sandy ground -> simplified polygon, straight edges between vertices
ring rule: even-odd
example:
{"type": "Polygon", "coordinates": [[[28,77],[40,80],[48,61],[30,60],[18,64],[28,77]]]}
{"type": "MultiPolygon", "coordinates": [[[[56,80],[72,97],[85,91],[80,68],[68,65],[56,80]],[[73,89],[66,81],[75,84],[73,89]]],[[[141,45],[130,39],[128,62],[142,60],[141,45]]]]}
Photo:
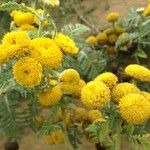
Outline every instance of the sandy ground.
{"type": "MultiPolygon", "coordinates": [[[[141,7],[145,7],[147,4],[147,0],[108,0],[110,4],[110,9],[107,11],[104,10],[104,0],[95,0],[96,4],[95,7],[95,11],[91,14],[93,18],[94,18],[97,20],[97,24],[95,24],[99,27],[103,27],[106,23],[106,19],[105,21],[106,16],[109,12],[116,11],[120,13],[122,15],[126,14],[129,7],[137,7],[135,8],[141,7]]],[[[20,150],[56,150],[60,149],[63,150],[64,148],[64,146],[60,145],[52,146],[46,145],[43,140],[39,140],[33,132],[29,130],[27,130],[23,136],[19,143],[20,147],[20,150]]],[[[79,10],[88,10],[91,6],[91,2],[94,0],[85,0],[80,6],[79,10]]],[[[81,150],[85,150],[87,149],[91,150],[95,150],[95,147],[91,144],[86,142],[82,145],[81,150]]],[[[5,140],[1,136],[0,141],[0,150],[4,150],[4,146],[5,140]]],[[[133,150],[130,148],[126,147],[125,143],[124,146],[123,145],[122,150],[133,150]]]]}

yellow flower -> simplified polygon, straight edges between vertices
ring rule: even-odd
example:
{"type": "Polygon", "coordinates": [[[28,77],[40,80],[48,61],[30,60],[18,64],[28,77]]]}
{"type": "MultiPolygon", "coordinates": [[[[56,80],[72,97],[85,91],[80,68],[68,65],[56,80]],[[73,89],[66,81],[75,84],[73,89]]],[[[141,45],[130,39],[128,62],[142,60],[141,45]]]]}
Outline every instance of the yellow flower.
{"type": "Polygon", "coordinates": [[[60,90],[58,86],[55,86],[50,88],[47,90],[48,91],[36,93],[37,97],[38,97],[39,101],[41,104],[42,105],[46,107],[50,105],[54,105],[58,103],[61,99],[63,95],[62,91],[60,90]]]}
{"type": "Polygon", "coordinates": [[[142,95],[133,93],[133,94],[126,95],[126,96],[122,98],[119,104],[119,108],[122,118],[126,120],[129,123],[137,125],[140,124],[144,123],[149,117],[150,115],[150,102],[143,96],[142,95]]]}
{"type": "Polygon", "coordinates": [[[116,12],[111,12],[113,13],[109,13],[107,16],[107,21],[111,23],[113,23],[117,21],[120,17],[120,14],[116,12]]]}
{"type": "Polygon", "coordinates": [[[76,97],[80,98],[81,96],[81,92],[83,88],[86,84],[85,81],[81,80],[80,80],[78,84],[78,85],[77,89],[76,87],[72,94],[75,98],[76,97]]]}
{"type": "Polygon", "coordinates": [[[150,3],[144,11],[143,15],[146,17],[150,15],[150,3]]]}
{"type": "Polygon", "coordinates": [[[108,36],[112,34],[114,34],[114,32],[115,32],[113,28],[108,28],[104,30],[103,33],[104,33],[108,36]]]}
{"type": "Polygon", "coordinates": [[[99,33],[96,38],[98,43],[101,45],[107,44],[106,43],[108,39],[107,35],[104,33],[99,33]]]}
{"type": "Polygon", "coordinates": [[[101,82],[102,81],[104,83],[111,89],[116,85],[118,81],[118,77],[112,73],[110,72],[105,72],[107,73],[103,73],[96,77],[95,81],[98,83],[100,81],[101,82]]]}
{"type": "Polygon", "coordinates": [[[36,31],[36,28],[32,25],[28,24],[24,24],[20,26],[21,31],[22,30],[31,31],[36,31]]]}
{"type": "Polygon", "coordinates": [[[6,54],[7,52],[10,58],[15,58],[20,56],[21,55],[26,54],[24,53],[28,52],[29,42],[30,44],[30,39],[28,35],[25,31],[14,31],[10,32],[6,34],[5,35],[2,41],[2,43],[5,47],[6,54]]]}
{"type": "Polygon", "coordinates": [[[108,43],[112,45],[115,45],[115,43],[117,40],[117,36],[114,34],[113,34],[109,36],[108,39],[108,43]]]}
{"type": "Polygon", "coordinates": [[[86,114],[86,110],[85,109],[81,107],[77,107],[75,110],[74,118],[76,120],[74,121],[81,122],[85,119],[86,114]]]}
{"type": "Polygon", "coordinates": [[[139,94],[143,95],[150,103],[150,93],[143,91],[139,94]]]}
{"type": "Polygon", "coordinates": [[[0,65],[5,63],[9,58],[7,55],[7,52],[6,54],[5,49],[3,45],[0,45],[0,65]]]}
{"type": "Polygon", "coordinates": [[[61,88],[65,94],[69,94],[69,95],[73,94],[77,91],[79,87],[80,77],[79,73],[75,70],[71,69],[68,69],[64,71],[60,74],[60,82],[59,84],[61,88]]]}
{"type": "Polygon", "coordinates": [[[88,43],[90,45],[95,46],[97,43],[96,37],[92,36],[90,36],[86,39],[86,43],[88,43]]]}
{"type": "Polygon", "coordinates": [[[98,110],[90,110],[87,114],[87,118],[89,122],[90,120],[90,123],[92,123],[96,120],[102,118],[103,118],[102,115],[102,113],[98,110]]]}
{"type": "Polygon", "coordinates": [[[56,35],[55,39],[54,39],[57,44],[64,53],[72,54],[76,54],[80,51],[79,50],[76,45],[74,41],[68,36],[66,35],[62,35],[64,34],[60,33],[56,35]]]}
{"type": "Polygon", "coordinates": [[[20,84],[29,88],[32,88],[40,84],[42,77],[42,68],[41,64],[40,64],[36,61],[34,59],[30,58],[26,57],[28,58],[23,58],[16,62],[13,67],[13,74],[16,81],[17,82],[20,84]]]}
{"type": "Polygon", "coordinates": [[[120,26],[115,26],[115,32],[118,36],[119,35],[125,32],[123,28],[120,26]]]}
{"type": "Polygon", "coordinates": [[[30,57],[33,58],[39,62],[40,62],[43,67],[55,69],[59,68],[61,66],[62,58],[63,60],[63,55],[61,51],[54,41],[48,38],[37,38],[33,40],[32,39],[30,46],[30,57]]]}
{"type": "Polygon", "coordinates": [[[90,108],[97,108],[102,107],[107,103],[110,101],[110,92],[109,87],[108,87],[102,82],[90,81],[92,82],[87,83],[86,86],[83,87],[81,94],[81,99],[83,104],[90,108]]]}
{"type": "Polygon", "coordinates": [[[122,98],[126,95],[133,93],[139,93],[140,91],[134,84],[128,83],[124,82],[126,83],[120,83],[115,86],[112,90],[112,99],[113,101],[118,103],[120,100],[122,98]]]}
{"type": "Polygon", "coordinates": [[[150,70],[142,66],[135,64],[130,64],[132,65],[128,65],[125,69],[125,73],[130,76],[138,80],[145,82],[150,82],[150,70]]]}
{"type": "Polygon", "coordinates": [[[12,18],[13,16],[14,21],[17,26],[20,26],[24,24],[32,24],[34,21],[34,15],[30,13],[26,12],[28,13],[26,13],[19,11],[13,11],[11,14],[12,18]]]}
{"type": "Polygon", "coordinates": [[[44,139],[47,144],[63,144],[64,142],[64,134],[62,130],[56,130],[58,131],[54,132],[50,135],[48,135],[44,136],[44,139]]]}

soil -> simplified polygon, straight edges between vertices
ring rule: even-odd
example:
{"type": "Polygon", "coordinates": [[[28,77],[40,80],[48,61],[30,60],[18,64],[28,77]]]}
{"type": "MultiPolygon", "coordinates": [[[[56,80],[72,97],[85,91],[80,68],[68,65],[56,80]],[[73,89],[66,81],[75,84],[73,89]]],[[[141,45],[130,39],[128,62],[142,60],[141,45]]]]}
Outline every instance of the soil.
{"type": "MultiPolygon", "coordinates": [[[[104,1],[107,1],[105,0],[94,0],[94,3],[97,5],[94,5],[94,10],[91,15],[95,20],[97,20],[96,26],[100,28],[106,25],[106,15],[110,12],[114,11],[118,12],[122,15],[126,14],[129,7],[134,7],[138,8],[141,7],[145,7],[147,4],[147,0],[107,0],[109,1],[110,9],[106,11],[104,8],[104,1]]],[[[34,133],[29,129],[25,131],[22,138],[19,143],[20,149],[18,150],[64,150],[64,146],[62,145],[48,146],[50,145],[45,144],[43,140],[37,138],[35,133],[34,133]]],[[[93,0],[84,0],[80,6],[79,5],[79,10],[87,10],[91,8],[91,5],[93,8],[93,0]]],[[[95,150],[95,146],[94,145],[87,142],[84,142],[81,148],[83,150],[89,149],[90,150],[95,150]]],[[[5,140],[4,138],[0,137],[0,150],[4,150],[4,146],[5,140]]],[[[122,146],[122,150],[135,150],[133,149],[128,147],[126,142],[122,146]]]]}

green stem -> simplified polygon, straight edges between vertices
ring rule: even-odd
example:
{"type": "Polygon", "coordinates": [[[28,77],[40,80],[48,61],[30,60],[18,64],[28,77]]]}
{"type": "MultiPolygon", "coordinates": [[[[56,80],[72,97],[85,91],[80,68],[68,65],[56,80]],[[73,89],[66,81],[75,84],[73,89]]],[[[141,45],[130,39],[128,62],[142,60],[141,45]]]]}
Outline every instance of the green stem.
{"type": "Polygon", "coordinates": [[[69,138],[68,135],[67,126],[65,120],[66,116],[65,118],[65,109],[62,105],[61,109],[62,113],[62,119],[64,131],[64,135],[65,145],[65,150],[71,150],[72,148],[70,144],[69,138]]]}
{"type": "Polygon", "coordinates": [[[140,65],[140,62],[137,56],[135,56],[136,63],[140,65]]]}
{"type": "Polygon", "coordinates": [[[118,123],[117,128],[116,138],[115,145],[115,149],[113,150],[121,150],[121,125],[122,124],[118,123]]]}
{"type": "Polygon", "coordinates": [[[41,37],[41,33],[43,28],[43,24],[46,19],[45,19],[47,16],[47,9],[45,8],[43,8],[44,10],[42,18],[40,21],[39,26],[38,33],[38,37],[41,37]]]}

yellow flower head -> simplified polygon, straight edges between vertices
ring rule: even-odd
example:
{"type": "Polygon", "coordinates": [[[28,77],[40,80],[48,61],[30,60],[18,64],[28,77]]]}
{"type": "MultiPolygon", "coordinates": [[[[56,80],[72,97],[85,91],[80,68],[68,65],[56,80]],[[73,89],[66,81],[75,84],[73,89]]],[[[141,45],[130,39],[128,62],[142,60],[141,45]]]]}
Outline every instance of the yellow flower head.
{"type": "Polygon", "coordinates": [[[134,84],[128,83],[120,83],[116,85],[112,90],[112,100],[117,103],[119,102],[121,98],[122,98],[126,95],[133,93],[139,93],[140,91],[134,84]]]}
{"type": "Polygon", "coordinates": [[[42,105],[46,107],[50,105],[54,105],[58,103],[61,99],[63,95],[62,91],[60,90],[58,86],[55,86],[50,88],[47,90],[48,91],[36,93],[37,97],[38,97],[39,101],[41,104],[42,105]]]}
{"type": "Polygon", "coordinates": [[[108,39],[107,35],[104,33],[99,33],[96,38],[98,43],[98,44],[102,45],[106,44],[106,43],[108,39]]]}
{"type": "Polygon", "coordinates": [[[65,94],[69,94],[70,95],[75,93],[79,87],[80,77],[79,73],[75,70],[71,69],[68,69],[64,71],[60,74],[60,78],[59,81],[60,79],[60,84],[59,84],[61,88],[65,94]]]}
{"type": "Polygon", "coordinates": [[[22,30],[29,31],[36,31],[36,28],[32,25],[28,24],[24,24],[20,26],[21,31],[22,30]]]}
{"type": "Polygon", "coordinates": [[[96,37],[94,36],[90,36],[86,39],[86,43],[87,43],[92,46],[95,46],[97,43],[96,37]]]}
{"type": "Polygon", "coordinates": [[[35,60],[31,58],[26,57],[28,58],[23,58],[16,62],[13,67],[13,74],[16,81],[17,82],[22,85],[27,87],[28,88],[32,88],[40,84],[42,77],[42,67],[40,63],[39,63],[35,60]]]}
{"type": "Polygon", "coordinates": [[[81,122],[85,119],[86,114],[86,110],[85,109],[81,107],[77,107],[75,110],[74,118],[76,120],[74,121],[81,122]]]}
{"type": "Polygon", "coordinates": [[[99,81],[104,83],[111,89],[116,85],[118,81],[118,77],[112,73],[110,72],[105,72],[107,73],[103,73],[96,77],[95,81],[98,83],[99,81]]]}
{"type": "Polygon", "coordinates": [[[92,123],[96,120],[102,118],[103,118],[102,115],[102,113],[98,110],[90,110],[87,114],[87,118],[89,122],[90,120],[90,123],[92,123]]]}
{"type": "Polygon", "coordinates": [[[63,58],[63,55],[61,51],[54,41],[48,38],[37,38],[33,40],[32,39],[30,46],[30,57],[34,58],[36,60],[41,63],[41,64],[43,67],[56,69],[60,67],[61,66],[61,62],[63,58]]]}
{"type": "Polygon", "coordinates": [[[27,12],[27,13],[19,11],[13,11],[11,14],[12,18],[13,16],[14,21],[17,26],[20,26],[24,24],[32,24],[34,21],[34,15],[30,13],[27,12]]]}
{"type": "Polygon", "coordinates": [[[143,15],[146,17],[150,15],[150,3],[144,11],[143,15]]]}
{"type": "Polygon", "coordinates": [[[149,118],[150,114],[150,102],[143,96],[142,95],[133,93],[133,94],[126,95],[126,96],[122,98],[119,104],[119,108],[122,118],[126,120],[129,123],[137,125],[140,124],[144,123],[144,121],[145,121],[149,118]]]}
{"type": "Polygon", "coordinates": [[[76,45],[74,41],[68,36],[66,35],[61,34],[63,33],[58,33],[55,38],[56,39],[54,39],[57,44],[64,53],[71,54],[76,54],[80,51],[79,50],[76,45]]]}
{"type": "Polygon", "coordinates": [[[20,56],[21,55],[26,54],[24,53],[28,52],[29,42],[30,44],[30,37],[28,35],[25,31],[14,31],[10,32],[6,34],[5,35],[2,41],[2,43],[5,47],[6,54],[7,52],[10,58],[15,58],[20,56]]]}
{"type": "Polygon", "coordinates": [[[132,65],[128,65],[125,69],[125,73],[130,76],[134,78],[143,82],[150,82],[150,70],[142,66],[135,64],[130,64],[132,65]]]}
{"type": "Polygon", "coordinates": [[[123,28],[120,26],[115,26],[115,32],[118,36],[119,35],[125,32],[123,28]]]}
{"type": "Polygon", "coordinates": [[[104,30],[103,33],[104,33],[108,36],[115,33],[114,29],[112,28],[108,28],[104,30]]]}
{"type": "Polygon", "coordinates": [[[62,130],[59,130],[55,132],[50,135],[48,135],[44,136],[44,139],[47,144],[63,144],[64,142],[64,134],[62,130]]]}
{"type": "Polygon", "coordinates": [[[115,34],[113,34],[109,36],[108,39],[108,43],[111,45],[115,45],[115,43],[117,40],[117,35],[115,34]]]}
{"type": "Polygon", "coordinates": [[[5,47],[2,45],[0,45],[0,65],[5,63],[7,61],[9,57],[8,57],[6,52],[5,51],[5,47]]]}
{"type": "Polygon", "coordinates": [[[81,94],[81,99],[83,104],[90,108],[96,108],[103,107],[106,103],[110,101],[110,92],[109,87],[107,87],[104,83],[99,81],[100,82],[94,81],[92,81],[88,83],[87,82],[86,86],[83,87],[81,94]]]}
{"type": "Polygon", "coordinates": [[[139,94],[143,95],[150,103],[150,93],[143,91],[139,94]]]}
{"type": "Polygon", "coordinates": [[[81,80],[80,80],[78,84],[78,87],[74,89],[73,94],[72,92],[72,96],[80,98],[81,96],[81,92],[83,88],[86,84],[85,81],[81,80]]]}
{"type": "Polygon", "coordinates": [[[106,18],[107,18],[107,21],[111,23],[113,23],[117,21],[120,17],[120,14],[116,12],[111,12],[113,13],[109,13],[106,18]]]}

